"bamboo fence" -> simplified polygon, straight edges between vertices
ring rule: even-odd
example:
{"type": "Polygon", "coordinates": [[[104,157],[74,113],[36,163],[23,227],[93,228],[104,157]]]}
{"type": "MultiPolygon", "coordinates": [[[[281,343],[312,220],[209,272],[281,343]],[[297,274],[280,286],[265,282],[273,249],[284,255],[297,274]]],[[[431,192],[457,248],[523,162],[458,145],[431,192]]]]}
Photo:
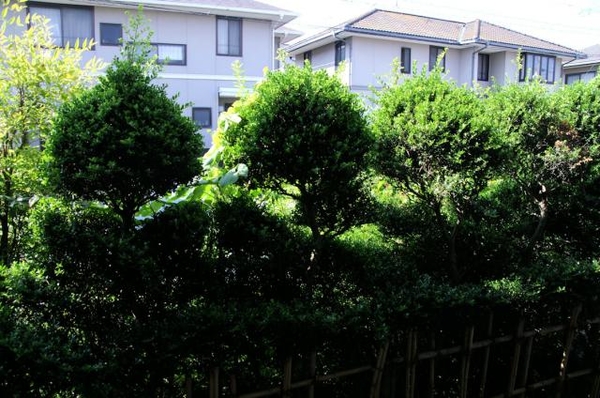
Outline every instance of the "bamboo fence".
{"type": "MultiPolygon", "coordinates": [[[[588,355],[593,358],[586,367],[579,368],[572,366],[570,361],[576,339],[585,337],[589,340],[590,330],[595,327],[595,336],[600,335],[600,318],[579,320],[583,305],[576,305],[563,323],[539,328],[526,329],[526,322],[524,318],[519,319],[513,327],[514,333],[494,335],[494,313],[490,313],[485,321],[476,326],[472,324],[462,325],[462,343],[443,347],[437,340],[443,340],[443,333],[412,328],[406,331],[398,341],[386,341],[378,350],[372,363],[320,375],[317,368],[317,351],[312,352],[304,361],[308,361],[308,375],[293,381],[293,357],[288,357],[283,364],[281,384],[259,391],[238,393],[235,375],[229,376],[229,386],[219,386],[219,368],[212,368],[209,379],[209,398],[233,397],[238,398],[282,397],[311,398],[318,396],[317,389],[324,384],[361,375],[371,380],[369,392],[363,396],[367,398],[383,398],[394,397],[413,398],[420,397],[500,398],[519,397],[583,397],[600,398],[600,359],[598,355],[600,341],[594,341],[595,352],[588,355]],[[536,352],[536,341],[551,336],[557,344],[556,362],[545,363],[545,367],[555,370],[550,376],[542,377],[531,365],[536,352]],[[504,363],[504,372],[495,364],[496,360],[504,363]],[[503,359],[495,358],[494,353],[503,353],[503,359]],[[446,374],[454,372],[455,376],[450,377],[446,374]]],[[[187,381],[186,398],[192,398],[191,382],[187,381]]],[[[540,351],[549,349],[544,345],[540,345],[540,351]]]]}

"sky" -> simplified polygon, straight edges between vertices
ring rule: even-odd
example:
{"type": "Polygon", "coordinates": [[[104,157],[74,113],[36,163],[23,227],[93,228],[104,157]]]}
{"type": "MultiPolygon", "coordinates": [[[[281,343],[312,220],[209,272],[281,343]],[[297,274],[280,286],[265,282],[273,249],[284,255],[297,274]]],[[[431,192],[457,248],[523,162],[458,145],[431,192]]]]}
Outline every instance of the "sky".
{"type": "Polygon", "coordinates": [[[374,8],[394,9],[403,12],[464,22],[479,19],[578,50],[600,43],[600,0],[498,0],[494,1],[484,0],[415,0],[258,0],[297,13],[301,16],[287,26],[310,33],[323,30],[362,14],[374,8]]]}

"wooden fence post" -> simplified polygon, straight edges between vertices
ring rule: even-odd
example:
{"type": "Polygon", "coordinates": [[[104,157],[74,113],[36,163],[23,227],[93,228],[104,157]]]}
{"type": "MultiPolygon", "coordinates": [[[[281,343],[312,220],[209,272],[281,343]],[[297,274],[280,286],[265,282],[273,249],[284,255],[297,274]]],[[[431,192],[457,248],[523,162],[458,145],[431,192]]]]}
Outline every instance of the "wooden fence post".
{"type": "Polygon", "coordinates": [[[475,328],[474,325],[470,325],[465,329],[465,333],[461,365],[460,393],[460,398],[467,398],[468,384],[469,372],[473,341],[475,328]]]}
{"type": "Polygon", "coordinates": [[[218,398],[219,396],[219,367],[213,367],[211,370],[210,374],[209,383],[209,398],[218,398]]]}
{"type": "Polygon", "coordinates": [[[416,373],[418,354],[418,346],[417,348],[418,340],[418,335],[416,329],[410,329],[408,333],[407,341],[406,362],[406,375],[405,398],[414,398],[415,390],[416,377],[416,373]]]}
{"type": "Polygon", "coordinates": [[[185,385],[186,395],[185,393],[186,398],[193,398],[193,385],[191,376],[188,373],[185,377],[185,385]]]}
{"type": "Polygon", "coordinates": [[[519,379],[519,387],[525,389],[520,395],[521,398],[525,398],[525,394],[527,385],[527,381],[529,373],[529,368],[532,350],[533,344],[534,336],[529,336],[527,340],[525,351],[525,356],[523,365],[523,369],[521,373],[521,377],[519,379]]]}
{"type": "MultiPolygon", "coordinates": [[[[590,398],[600,398],[600,348],[597,343],[595,350],[595,369],[594,369],[592,385],[591,389],[590,398]]],[[[595,333],[592,331],[591,336],[595,337],[596,341],[600,340],[598,337],[600,336],[600,326],[592,326],[595,327],[595,333]]]]}
{"type": "Polygon", "coordinates": [[[388,349],[389,349],[389,339],[384,345],[384,346],[380,348],[376,364],[374,371],[370,397],[373,398],[380,398],[381,383],[386,361],[388,349]]]}
{"type": "MultiPolygon", "coordinates": [[[[435,357],[432,357],[429,361],[429,373],[428,398],[434,398],[435,392],[435,357]]],[[[436,338],[435,331],[431,331],[430,335],[429,348],[430,351],[435,351],[436,347],[436,338]]]]}
{"type": "Polygon", "coordinates": [[[569,327],[566,334],[565,345],[561,362],[556,394],[556,398],[560,398],[564,389],[564,383],[566,376],[569,357],[572,346],[574,339],[577,326],[577,321],[578,317],[581,312],[582,308],[582,304],[581,303],[575,307],[572,312],[569,327]]]}
{"type": "Polygon", "coordinates": [[[507,390],[506,395],[508,398],[513,396],[519,367],[521,350],[524,329],[525,319],[521,318],[519,322],[515,336],[515,344],[514,349],[513,358],[507,390]]]}
{"type": "Polygon", "coordinates": [[[316,381],[316,370],[317,354],[315,349],[314,351],[312,351],[310,355],[309,376],[312,380],[312,382],[308,390],[308,398],[314,398],[315,385],[316,381]]]}
{"type": "Polygon", "coordinates": [[[237,389],[237,378],[235,374],[231,374],[230,377],[230,393],[232,397],[237,397],[238,394],[237,389]]]}
{"type": "Polygon", "coordinates": [[[282,392],[282,397],[291,397],[292,371],[292,358],[291,356],[285,359],[283,377],[282,392]]]}
{"type": "MultiPolygon", "coordinates": [[[[486,345],[484,353],[484,359],[479,392],[479,398],[484,398],[488,372],[491,347],[491,345],[486,345]]],[[[487,329],[486,338],[491,340],[493,336],[493,327],[494,313],[490,312],[488,320],[488,325],[487,329]]]]}

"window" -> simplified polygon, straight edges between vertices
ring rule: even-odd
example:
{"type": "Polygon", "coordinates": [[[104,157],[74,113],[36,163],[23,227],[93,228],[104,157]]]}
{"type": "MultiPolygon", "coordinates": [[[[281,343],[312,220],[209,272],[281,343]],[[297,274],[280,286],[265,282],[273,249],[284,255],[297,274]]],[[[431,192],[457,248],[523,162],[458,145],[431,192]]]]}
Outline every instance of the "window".
{"type": "Polygon", "coordinates": [[[483,54],[479,53],[478,56],[478,75],[477,80],[480,81],[488,81],[489,79],[489,54],[483,54]]]}
{"type": "Polygon", "coordinates": [[[538,76],[547,83],[554,83],[555,69],[556,58],[555,57],[529,53],[525,53],[523,56],[523,66],[520,71],[520,81],[523,81],[529,78],[538,76]]]}
{"type": "Polygon", "coordinates": [[[335,67],[338,67],[346,58],[345,49],[346,51],[346,43],[342,41],[339,41],[335,43],[335,67]]]}
{"type": "Polygon", "coordinates": [[[410,48],[402,47],[401,50],[401,73],[411,74],[411,50],[410,48]]]}
{"type": "Polygon", "coordinates": [[[60,5],[38,4],[34,3],[29,5],[29,12],[32,14],[38,14],[47,17],[50,21],[50,27],[53,39],[56,45],[62,47],[68,45],[74,46],[77,40],[81,42],[86,39],[90,40],[94,38],[93,29],[93,7],[88,7],[68,6],[60,5]]]}
{"type": "Polygon", "coordinates": [[[212,128],[212,112],[211,108],[192,108],[192,118],[196,124],[200,128],[212,128]]]}
{"type": "Polygon", "coordinates": [[[573,84],[579,81],[587,82],[588,81],[592,79],[596,76],[596,72],[590,72],[592,71],[588,72],[584,72],[578,73],[566,74],[565,79],[565,83],[568,84],[573,84]]]}
{"type": "Polygon", "coordinates": [[[303,54],[303,59],[305,62],[307,61],[311,63],[312,63],[312,51],[308,51],[303,54]]]}
{"type": "Polygon", "coordinates": [[[242,56],[242,19],[234,18],[217,17],[217,55],[236,56],[242,56]]]}
{"type": "Polygon", "coordinates": [[[156,43],[152,43],[153,51],[153,55],[157,55],[159,63],[170,65],[186,65],[186,46],[181,44],[172,44],[156,43]]]}
{"type": "Polygon", "coordinates": [[[100,44],[107,46],[115,46],[119,45],[122,38],[122,24],[104,23],[100,23],[100,44]]]}
{"type": "Polygon", "coordinates": [[[443,55],[443,57],[439,61],[439,66],[445,71],[446,55],[446,49],[441,47],[434,46],[430,46],[429,57],[429,69],[430,71],[434,69],[438,62],[439,57],[443,55]]]}

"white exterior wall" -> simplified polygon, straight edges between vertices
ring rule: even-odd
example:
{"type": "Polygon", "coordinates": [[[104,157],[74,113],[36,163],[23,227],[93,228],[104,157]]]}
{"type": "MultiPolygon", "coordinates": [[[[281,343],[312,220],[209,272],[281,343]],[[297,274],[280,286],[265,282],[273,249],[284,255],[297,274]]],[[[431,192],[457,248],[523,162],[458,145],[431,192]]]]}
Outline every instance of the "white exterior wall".
{"type": "MultiPolygon", "coordinates": [[[[264,20],[242,19],[242,57],[216,55],[216,15],[200,15],[144,9],[144,15],[149,21],[150,28],[153,32],[152,42],[166,44],[186,44],[186,65],[165,65],[156,84],[166,84],[169,95],[178,95],[178,100],[182,103],[190,103],[192,107],[209,107],[212,111],[212,129],[216,128],[218,115],[223,109],[223,104],[233,102],[230,93],[227,98],[219,98],[219,89],[228,88],[231,93],[236,84],[231,65],[238,59],[242,64],[245,80],[250,88],[263,77],[265,68],[272,68],[274,64],[274,39],[272,22],[264,20]]],[[[119,52],[119,46],[106,46],[100,44],[100,23],[121,23],[125,29],[128,22],[128,17],[123,8],[94,7],[94,26],[95,48],[84,55],[83,63],[95,56],[109,63],[119,52]]],[[[207,147],[212,143],[208,130],[201,130],[207,147]]],[[[191,117],[191,107],[185,110],[186,115],[191,117]]],[[[132,8],[129,13],[133,15],[138,11],[132,8]]]]}
{"type": "MultiPolygon", "coordinates": [[[[147,10],[143,13],[149,21],[153,33],[152,42],[171,44],[186,44],[186,65],[165,65],[158,83],[166,83],[169,95],[178,95],[178,100],[183,103],[191,103],[193,107],[208,107],[212,109],[212,129],[216,128],[218,115],[223,109],[222,102],[232,102],[232,98],[219,100],[219,88],[235,88],[235,81],[231,64],[237,60],[241,61],[245,78],[249,87],[262,78],[264,69],[273,67],[273,53],[274,55],[272,26],[271,22],[247,19],[242,20],[242,57],[216,55],[216,15],[207,16],[147,10]]],[[[95,29],[96,41],[99,42],[100,36],[99,27],[101,23],[121,23],[125,26],[128,19],[123,9],[95,7],[95,29]]],[[[89,56],[94,55],[107,61],[111,60],[119,51],[118,47],[97,45],[95,51],[90,52],[89,56]]],[[[205,145],[210,146],[210,132],[203,130],[205,145]]],[[[185,113],[191,117],[191,108],[187,108],[185,113]]]]}

